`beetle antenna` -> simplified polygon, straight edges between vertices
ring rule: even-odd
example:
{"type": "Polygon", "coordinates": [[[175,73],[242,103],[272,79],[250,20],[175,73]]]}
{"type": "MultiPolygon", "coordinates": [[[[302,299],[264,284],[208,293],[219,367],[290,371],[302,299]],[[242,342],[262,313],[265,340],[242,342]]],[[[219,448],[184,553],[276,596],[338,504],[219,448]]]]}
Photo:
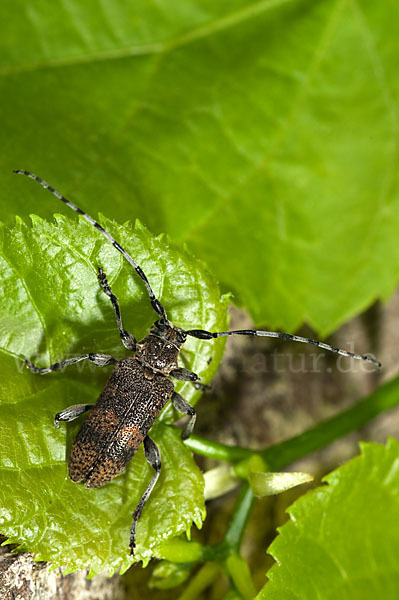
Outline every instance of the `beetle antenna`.
{"type": "Polygon", "coordinates": [[[49,191],[73,210],[83,217],[104,235],[112,244],[126,259],[134,268],[136,272],[144,282],[149,295],[151,304],[156,313],[160,316],[162,320],[166,321],[167,319],[166,313],[161,303],[155,296],[146,276],[139,265],[134,260],[119,244],[103,227],[90,216],[63,196],[45,181],[36,175],[25,170],[14,170],[13,172],[17,174],[22,174],[36,181],[49,191]]]}
{"type": "Polygon", "coordinates": [[[311,344],[323,349],[329,351],[348,357],[371,362],[381,368],[381,363],[371,356],[358,354],[334,347],[322,342],[299,336],[284,333],[258,330],[240,330],[221,332],[214,332],[214,333],[202,330],[189,330],[184,332],[190,336],[200,339],[208,340],[219,337],[235,335],[243,335],[278,338],[303,343],[311,344]]]}

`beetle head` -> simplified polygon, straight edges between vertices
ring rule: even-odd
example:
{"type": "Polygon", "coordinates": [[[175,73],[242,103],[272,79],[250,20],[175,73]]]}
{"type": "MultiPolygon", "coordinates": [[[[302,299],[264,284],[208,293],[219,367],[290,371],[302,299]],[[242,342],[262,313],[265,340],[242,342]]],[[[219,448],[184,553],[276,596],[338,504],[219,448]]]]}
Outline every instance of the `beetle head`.
{"type": "Polygon", "coordinates": [[[170,342],[179,347],[183,345],[186,340],[186,333],[181,328],[177,327],[171,322],[167,320],[160,319],[153,323],[151,328],[150,333],[170,342]]]}

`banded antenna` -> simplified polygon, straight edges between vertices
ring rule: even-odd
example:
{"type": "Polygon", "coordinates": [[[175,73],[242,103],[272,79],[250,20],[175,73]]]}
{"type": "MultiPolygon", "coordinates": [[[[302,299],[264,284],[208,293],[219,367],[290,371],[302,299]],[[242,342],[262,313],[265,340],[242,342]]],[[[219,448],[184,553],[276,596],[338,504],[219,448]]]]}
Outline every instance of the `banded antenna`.
{"type": "MultiPolygon", "coordinates": [[[[277,338],[315,345],[315,346],[340,355],[370,362],[381,368],[381,363],[371,356],[358,354],[331,346],[325,343],[303,337],[285,333],[259,330],[240,330],[220,332],[210,332],[203,330],[186,330],[185,334],[199,339],[208,340],[224,336],[239,335],[247,335],[252,336],[277,338]]],[[[25,170],[14,170],[13,173],[22,174],[35,180],[73,210],[82,216],[102,233],[112,244],[128,261],[134,268],[145,284],[150,297],[151,305],[163,321],[167,321],[166,313],[161,303],[155,296],[146,276],[139,265],[132,258],[104,228],[91,217],[63,196],[43,180],[37,176],[25,170]]]]}
{"type": "Polygon", "coordinates": [[[167,321],[166,313],[160,301],[156,298],[145,274],[139,265],[134,260],[118,243],[103,227],[90,216],[63,196],[45,181],[36,175],[25,170],[14,170],[13,172],[17,174],[22,174],[36,181],[69,207],[83,217],[104,235],[112,244],[125,258],[134,268],[137,273],[144,282],[149,295],[151,304],[156,313],[161,317],[162,321],[167,321]]]}
{"type": "Polygon", "coordinates": [[[185,334],[200,339],[208,340],[219,337],[235,335],[244,335],[277,338],[314,345],[318,347],[347,357],[367,361],[377,365],[379,367],[381,367],[381,363],[371,356],[358,354],[331,346],[331,345],[304,337],[294,335],[285,333],[259,330],[237,330],[221,332],[210,332],[203,330],[186,330],[185,334]]]}

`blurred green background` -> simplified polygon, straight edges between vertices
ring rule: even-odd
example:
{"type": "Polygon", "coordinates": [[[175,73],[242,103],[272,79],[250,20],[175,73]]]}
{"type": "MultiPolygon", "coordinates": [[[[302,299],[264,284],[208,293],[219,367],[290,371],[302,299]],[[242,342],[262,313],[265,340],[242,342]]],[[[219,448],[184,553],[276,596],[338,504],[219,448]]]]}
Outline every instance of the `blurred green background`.
{"type": "Polygon", "coordinates": [[[138,217],[155,233],[166,232],[205,261],[225,291],[233,291],[235,304],[246,307],[257,325],[292,330],[305,321],[323,336],[376,300],[391,295],[399,274],[398,226],[399,220],[397,153],[398,123],[398,42],[395,1],[308,0],[191,2],[107,0],[68,0],[64,2],[2,0],[0,7],[0,144],[1,220],[10,226],[16,213],[26,219],[31,212],[47,218],[65,209],[31,181],[10,174],[16,168],[32,170],[95,216],[99,211],[120,222],[138,217]]]}

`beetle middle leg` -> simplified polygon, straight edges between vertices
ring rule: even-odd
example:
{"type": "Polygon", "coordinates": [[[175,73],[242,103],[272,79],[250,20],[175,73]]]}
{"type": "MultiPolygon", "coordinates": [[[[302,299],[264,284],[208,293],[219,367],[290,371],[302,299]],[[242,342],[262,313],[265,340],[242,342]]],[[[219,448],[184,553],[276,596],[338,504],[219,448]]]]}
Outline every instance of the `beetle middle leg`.
{"type": "Polygon", "coordinates": [[[61,411],[55,415],[54,422],[54,426],[59,429],[59,422],[69,422],[74,420],[82,414],[87,411],[93,408],[94,404],[80,404],[76,405],[73,405],[61,411]]]}
{"type": "Polygon", "coordinates": [[[208,384],[203,384],[198,382],[198,381],[194,381],[192,382],[195,389],[200,391],[205,392],[211,389],[212,387],[212,386],[208,384]]]}
{"type": "Polygon", "coordinates": [[[170,372],[169,375],[179,380],[184,381],[190,381],[193,385],[196,390],[199,390],[204,392],[210,389],[212,386],[200,383],[199,382],[199,376],[195,373],[187,369],[183,368],[177,368],[170,372]]]}
{"type": "Polygon", "coordinates": [[[187,369],[183,368],[177,368],[171,371],[170,371],[169,375],[179,380],[184,381],[189,381],[193,382],[199,380],[199,376],[195,373],[187,369]]]}
{"type": "Polygon", "coordinates": [[[161,468],[161,458],[159,450],[154,441],[147,435],[144,439],[144,450],[145,456],[148,462],[154,469],[155,473],[152,479],[141,498],[133,514],[133,521],[130,534],[130,540],[129,544],[132,556],[134,553],[134,549],[136,545],[135,540],[136,527],[144,506],[150,495],[158,479],[161,468]]]}
{"type": "Polygon", "coordinates": [[[88,360],[96,366],[101,367],[107,366],[111,364],[115,364],[119,361],[109,355],[98,353],[89,353],[78,357],[75,357],[58,362],[53,364],[48,367],[41,368],[36,366],[26,359],[23,359],[23,364],[24,362],[32,373],[45,374],[55,371],[60,370],[65,367],[72,365],[84,360],[88,360]]]}
{"type": "Polygon", "coordinates": [[[102,267],[98,267],[98,279],[101,286],[105,294],[107,294],[111,301],[115,314],[119,330],[122,343],[127,350],[135,351],[136,347],[136,340],[133,334],[126,331],[123,326],[119,304],[117,299],[108,283],[107,279],[102,267]]]}
{"type": "Polygon", "coordinates": [[[200,379],[197,374],[187,369],[183,368],[177,368],[170,372],[169,375],[179,380],[186,381],[190,381],[193,385],[196,390],[199,390],[204,392],[210,389],[212,387],[209,385],[200,383],[198,380],[200,379]]]}

